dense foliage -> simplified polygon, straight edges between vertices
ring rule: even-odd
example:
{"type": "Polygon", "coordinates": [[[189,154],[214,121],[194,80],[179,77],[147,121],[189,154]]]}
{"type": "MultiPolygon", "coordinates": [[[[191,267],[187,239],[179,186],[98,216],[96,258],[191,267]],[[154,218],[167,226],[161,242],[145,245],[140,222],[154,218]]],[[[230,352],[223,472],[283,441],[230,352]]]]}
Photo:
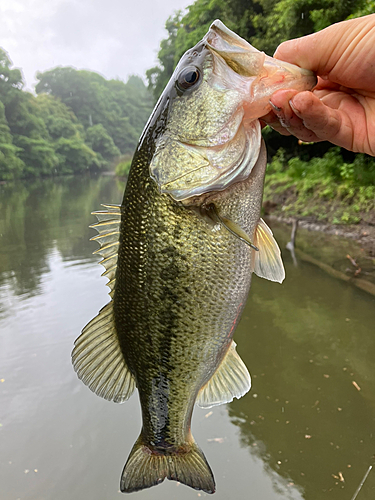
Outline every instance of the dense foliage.
{"type": "Polygon", "coordinates": [[[169,36],[161,42],[160,49],[158,53],[159,65],[147,71],[148,82],[156,100],[168,81],[177,63],[184,52],[193,46],[204,36],[213,20],[219,18],[231,29],[247,40],[257,48],[271,55],[282,41],[312,33],[322,29],[333,23],[352,17],[368,14],[375,10],[375,0],[370,0],[196,0],[189,8],[184,17],[179,10],[168,19],[165,26],[169,36]]]}
{"type": "Polygon", "coordinates": [[[152,98],[141,78],[132,75],[126,83],[118,80],[107,80],[98,74],[90,71],[79,71],[72,68],[56,68],[37,75],[39,82],[36,87],[37,96],[23,90],[22,76],[19,69],[13,69],[10,59],[4,50],[0,49],[0,180],[35,176],[33,177],[74,173],[78,173],[88,170],[97,170],[106,169],[124,155],[132,155],[143,127],[152,109],[152,98]]]}
{"type": "MultiPolygon", "coordinates": [[[[180,11],[168,19],[166,26],[168,37],[162,41],[158,55],[159,65],[147,71],[149,86],[156,100],[169,79],[175,66],[184,52],[195,44],[204,36],[213,20],[219,18],[231,29],[247,40],[257,48],[271,55],[282,41],[306,35],[320,30],[333,23],[353,17],[369,14],[375,12],[375,0],[196,0],[189,8],[183,17],[180,11]]],[[[322,198],[340,200],[355,207],[347,217],[347,212],[338,212],[329,220],[337,222],[355,222],[364,218],[360,214],[374,209],[374,195],[371,185],[375,185],[375,160],[364,155],[357,155],[338,148],[332,148],[330,144],[325,142],[306,146],[298,142],[296,138],[282,136],[267,127],[264,131],[270,159],[277,155],[269,168],[269,174],[266,179],[266,197],[271,200],[274,184],[279,191],[293,188],[293,192],[300,194],[287,206],[289,214],[313,214],[322,206],[322,198]],[[313,209],[302,210],[302,205],[313,192],[316,198],[313,209]],[[351,193],[358,193],[359,200],[351,193]]]]}

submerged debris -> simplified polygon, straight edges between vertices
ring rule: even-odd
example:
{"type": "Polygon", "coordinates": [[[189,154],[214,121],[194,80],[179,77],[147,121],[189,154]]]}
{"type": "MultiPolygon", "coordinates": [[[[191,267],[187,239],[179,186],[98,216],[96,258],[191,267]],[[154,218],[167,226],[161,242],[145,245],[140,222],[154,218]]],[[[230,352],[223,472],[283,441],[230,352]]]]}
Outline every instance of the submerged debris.
{"type": "Polygon", "coordinates": [[[361,390],[361,389],[358,384],[354,381],[352,381],[353,386],[359,391],[361,390]]]}
{"type": "Polygon", "coordinates": [[[362,487],[368,476],[373,466],[371,464],[368,469],[363,478],[359,486],[354,494],[354,495],[351,500],[356,500],[357,497],[359,493],[362,488],[362,487]]]}

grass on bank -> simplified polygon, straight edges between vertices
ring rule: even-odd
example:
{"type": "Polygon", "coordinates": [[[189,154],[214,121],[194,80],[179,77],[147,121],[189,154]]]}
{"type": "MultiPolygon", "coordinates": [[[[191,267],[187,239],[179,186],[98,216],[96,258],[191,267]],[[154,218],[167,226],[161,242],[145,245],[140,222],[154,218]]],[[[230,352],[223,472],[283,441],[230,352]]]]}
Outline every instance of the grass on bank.
{"type": "Polygon", "coordinates": [[[276,215],[306,217],[320,221],[335,224],[354,224],[362,221],[366,223],[375,223],[375,159],[363,154],[356,155],[352,163],[345,162],[339,148],[335,147],[328,150],[322,158],[312,158],[308,162],[296,157],[287,159],[284,149],[279,149],[268,166],[265,183],[264,200],[270,208],[270,212],[276,215]]]}

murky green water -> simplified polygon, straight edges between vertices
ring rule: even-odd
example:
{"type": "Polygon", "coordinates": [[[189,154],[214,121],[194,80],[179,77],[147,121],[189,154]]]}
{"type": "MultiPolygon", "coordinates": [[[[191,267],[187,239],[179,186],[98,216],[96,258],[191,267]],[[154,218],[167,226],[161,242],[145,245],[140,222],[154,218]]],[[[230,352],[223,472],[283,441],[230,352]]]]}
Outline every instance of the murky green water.
{"type": "MultiPolygon", "coordinates": [[[[105,278],[100,277],[102,270],[92,252],[97,246],[88,239],[95,234],[87,226],[95,220],[89,214],[104,202],[121,202],[122,188],[110,177],[93,178],[88,177],[40,181],[0,187],[0,500],[106,500],[125,497],[118,490],[120,473],[140,428],[140,413],[137,395],[121,406],[96,397],[77,378],[69,362],[72,346],[81,329],[108,300],[105,278]]],[[[287,278],[283,286],[254,277],[248,303],[235,336],[239,352],[253,376],[253,389],[247,396],[228,405],[207,410],[196,409],[192,429],[214,472],[217,485],[216,500],[302,500],[351,500],[366,471],[374,463],[375,443],[375,302],[371,295],[330,277],[311,264],[293,265],[288,252],[283,250],[287,278]]],[[[209,496],[173,482],[166,482],[159,486],[133,495],[138,499],[189,499],[209,496]]],[[[373,500],[375,496],[375,471],[372,471],[356,500],[373,500]]]]}

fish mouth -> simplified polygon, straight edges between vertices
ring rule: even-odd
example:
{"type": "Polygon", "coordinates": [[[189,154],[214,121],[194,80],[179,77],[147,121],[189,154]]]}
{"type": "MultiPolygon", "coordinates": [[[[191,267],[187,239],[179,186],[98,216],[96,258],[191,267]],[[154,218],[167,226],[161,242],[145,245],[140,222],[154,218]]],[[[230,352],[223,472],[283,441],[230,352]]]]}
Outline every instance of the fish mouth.
{"type": "Polygon", "coordinates": [[[240,37],[229,29],[219,20],[215,20],[210,27],[208,32],[203,40],[211,51],[222,57],[230,68],[240,75],[249,77],[260,76],[263,71],[263,66],[266,55],[253,47],[245,40],[240,37]]]}
{"type": "Polygon", "coordinates": [[[254,77],[260,80],[267,79],[263,84],[268,86],[270,90],[269,94],[274,92],[278,86],[293,88],[297,90],[311,90],[316,84],[317,80],[315,74],[311,71],[283,61],[273,58],[258,50],[245,40],[240,37],[229,29],[219,20],[215,20],[210,27],[209,31],[203,39],[209,49],[224,59],[228,66],[239,75],[245,77],[254,77]]]}

